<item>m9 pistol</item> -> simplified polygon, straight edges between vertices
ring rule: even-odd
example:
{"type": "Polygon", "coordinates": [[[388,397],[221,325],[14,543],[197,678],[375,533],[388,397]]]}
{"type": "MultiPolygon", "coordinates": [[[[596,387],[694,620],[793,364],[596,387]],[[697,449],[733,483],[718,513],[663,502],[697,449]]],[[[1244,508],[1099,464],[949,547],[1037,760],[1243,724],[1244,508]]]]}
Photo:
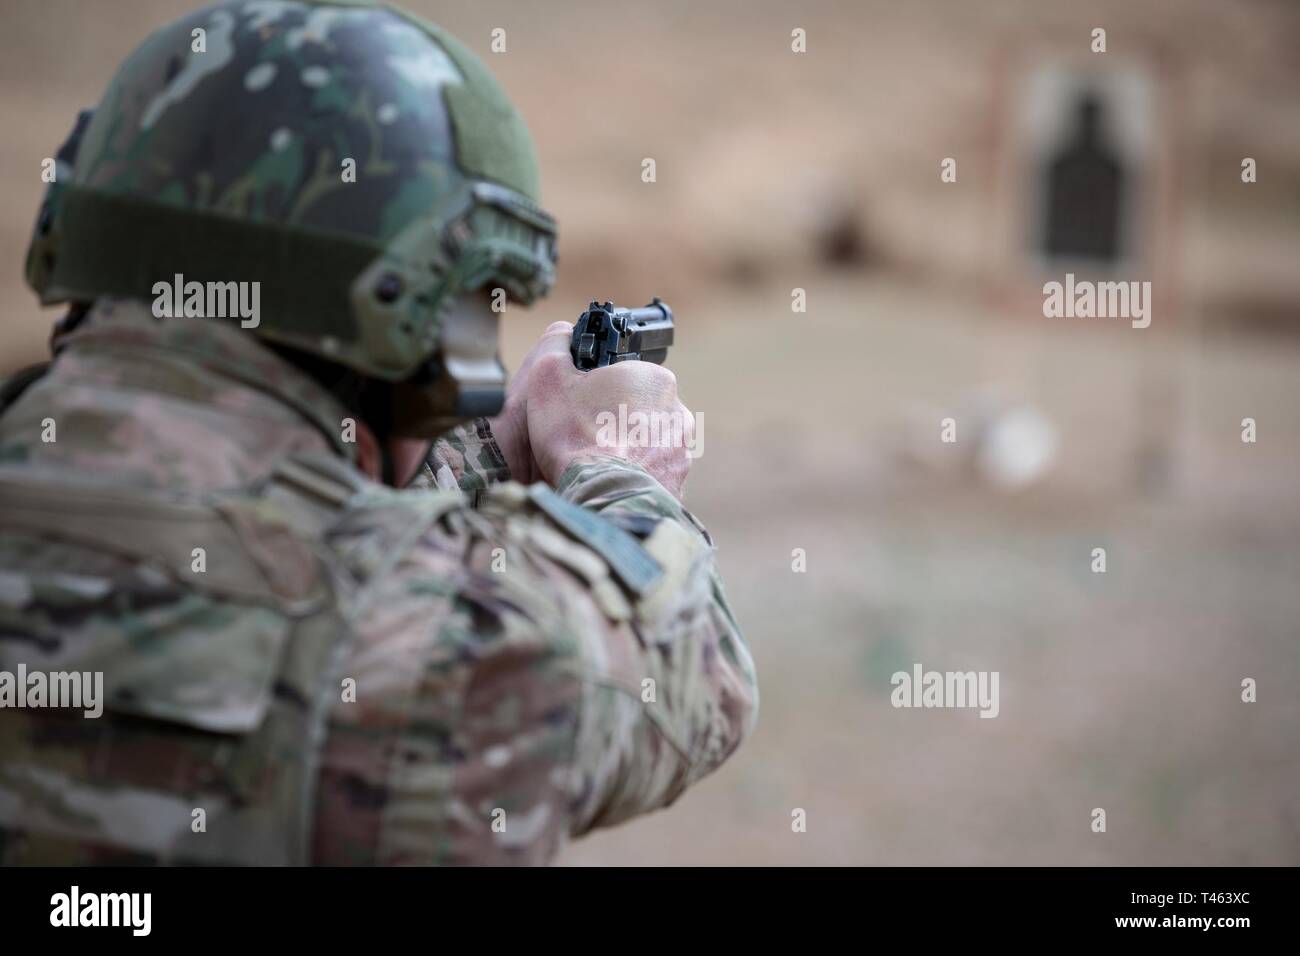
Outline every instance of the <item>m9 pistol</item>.
{"type": "Polygon", "coordinates": [[[609,301],[602,303],[593,300],[575,324],[571,344],[571,352],[575,366],[584,371],[630,360],[640,360],[662,365],[673,341],[674,329],[673,313],[669,306],[656,297],[651,304],[639,309],[618,308],[609,301]]]}

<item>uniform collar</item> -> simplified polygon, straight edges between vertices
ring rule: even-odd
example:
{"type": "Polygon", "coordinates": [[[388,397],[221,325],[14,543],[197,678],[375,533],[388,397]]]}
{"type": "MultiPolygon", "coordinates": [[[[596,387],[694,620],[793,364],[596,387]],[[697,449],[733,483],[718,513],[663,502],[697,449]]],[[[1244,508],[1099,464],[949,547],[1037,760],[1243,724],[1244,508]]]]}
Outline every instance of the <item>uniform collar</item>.
{"type": "Polygon", "coordinates": [[[202,318],[156,318],[148,306],[134,300],[98,300],[80,323],[54,340],[55,351],[119,353],[125,360],[119,369],[123,382],[147,388],[154,379],[151,367],[160,362],[183,371],[186,366],[199,367],[267,400],[291,407],[319,430],[336,452],[355,464],[358,444],[344,439],[344,419],[354,419],[357,431],[366,427],[323,386],[265,346],[255,333],[225,320],[202,318]]]}

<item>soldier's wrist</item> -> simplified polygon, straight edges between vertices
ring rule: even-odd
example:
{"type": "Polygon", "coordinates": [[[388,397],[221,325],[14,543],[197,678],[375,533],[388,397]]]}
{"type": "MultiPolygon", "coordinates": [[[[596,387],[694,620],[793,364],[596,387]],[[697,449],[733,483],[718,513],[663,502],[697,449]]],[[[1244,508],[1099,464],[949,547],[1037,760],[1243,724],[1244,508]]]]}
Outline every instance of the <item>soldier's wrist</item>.
{"type": "Polygon", "coordinates": [[[618,480],[619,476],[626,475],[637,486],[651,485],[662,488],[654,477],[643,467],[621,456],[599,452],[583,452],[572,457],[555,482],[554,487],[557,492],[569,500],[575,500],[575,495],[583,496],[592,479],[598,476],[604,477],[603,484],[608,484],[610,480],[618,480]]]}

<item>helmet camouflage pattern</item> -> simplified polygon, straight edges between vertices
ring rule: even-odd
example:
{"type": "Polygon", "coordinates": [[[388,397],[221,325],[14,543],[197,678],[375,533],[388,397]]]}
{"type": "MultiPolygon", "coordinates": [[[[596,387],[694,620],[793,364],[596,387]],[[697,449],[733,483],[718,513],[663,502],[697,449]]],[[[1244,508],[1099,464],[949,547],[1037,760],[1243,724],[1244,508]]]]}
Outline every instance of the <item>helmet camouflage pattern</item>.
{"type": "MultiPolygon", "coordinates": [[[[446,319],[463,292],[498,287],[524,305],[547,293],[554,279],[555,223],[540,207],[535,149],[522,121],[482,62],[441,29],[388,5],[364,0],[232,0],[204,8],[155,32],[120,68],[75,146],[70,179],[62,175],[47,197],[28,258],[28,277],[44,302],[87,301],[103,294],[155,299],[155,285],[182,275],[187,282],[260,282],[259,334],[387,381],[427,378],[446,344],[446,319]]],[[[466,380],[496,347],[494,319],[478,329],[488,341],[458,349],[466,380]]]]}

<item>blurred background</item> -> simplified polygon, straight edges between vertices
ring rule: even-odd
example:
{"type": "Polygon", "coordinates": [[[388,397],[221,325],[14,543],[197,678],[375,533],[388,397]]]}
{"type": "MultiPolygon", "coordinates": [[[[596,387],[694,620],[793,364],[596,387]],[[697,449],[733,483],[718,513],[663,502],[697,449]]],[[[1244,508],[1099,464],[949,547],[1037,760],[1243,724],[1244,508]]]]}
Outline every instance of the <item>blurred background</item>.
{"type": "MultiPolygon", "coordinates": [[[[734,760],[669,810],[572,844],[566,864],[1300,864],[1300,5],[1284,0],[880,2],[407,0],[483,56],[530,123],[542,161],[545,205],[560,219],[560,284],[541,308],[508,316],[506,354],[514,365],[549,321],[574,318],[593,296],[634,307],[659,294],[677,311],[678,337],[669,362],[704,430],[687,502],[714,532],[731,599],[758,661],[762,699],[759,727],[734,760]],[[1000,671],[1001,715],[890,707],[890,675],[917,662],[929,669],[1000,671]],[[1127,319],[1044,318],[1042,284],[1065,275],[1152,283],[1151,327],[1135,330],[1127,319]],[[1242,703],[1242,679],[1258,681],[1258,702],[1242,703]],[[1090,830],[1095,807],[1107,810],[1107,833],[1090,830]],[[505,29],[506,52],[491,53],[492,29],[505,29]],[[940,442],[942,419],[953,418],[957,441],[940,442]],[[1242,442],[1243,418],[1256,420],[1257,441],[1242,442]],[[1096,547],[1106,548],[1106,573],[1092,572],[1096,547]],[[806,811],[807,832],[792,832],[794,809],[806,811]]],[[[155,26],[199,4],[176,0],[5,0],[0,53],[0,374],[42,357],[54,312],[40,310],[21,280],[23,255],[42,192],[40,164],[63,140],[78,109],[95,104],[117,63],[155,26]]]]}

